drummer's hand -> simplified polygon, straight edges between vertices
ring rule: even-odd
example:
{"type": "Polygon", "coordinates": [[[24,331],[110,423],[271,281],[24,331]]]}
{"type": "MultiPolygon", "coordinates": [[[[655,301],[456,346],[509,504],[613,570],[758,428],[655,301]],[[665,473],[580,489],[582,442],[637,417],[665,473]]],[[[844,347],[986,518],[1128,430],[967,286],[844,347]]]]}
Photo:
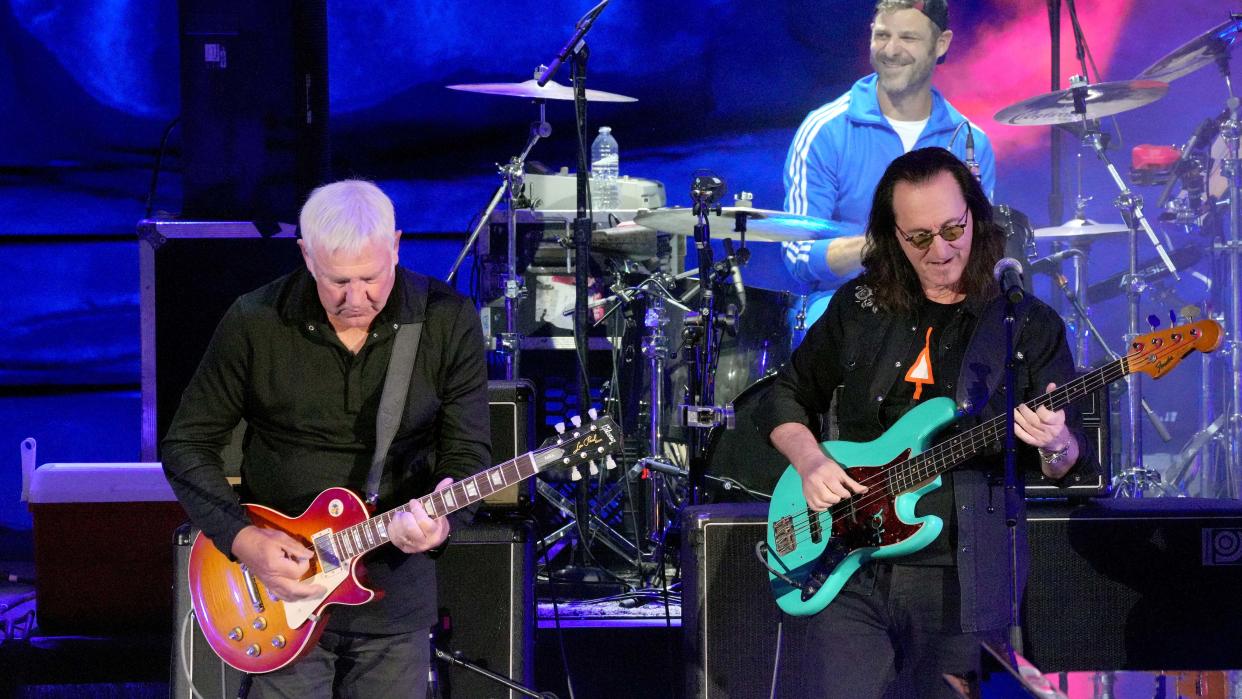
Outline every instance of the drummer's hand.
{"type": "Polygon", "coordinates": [[[827,456],[822,454],[817,458],[812,458],[800,464],[792,464],[801,477],[804,497],[811,510],[822,511],[853,495],[867,492],[868,488],[850,478],[839,464],[827,456]]]}

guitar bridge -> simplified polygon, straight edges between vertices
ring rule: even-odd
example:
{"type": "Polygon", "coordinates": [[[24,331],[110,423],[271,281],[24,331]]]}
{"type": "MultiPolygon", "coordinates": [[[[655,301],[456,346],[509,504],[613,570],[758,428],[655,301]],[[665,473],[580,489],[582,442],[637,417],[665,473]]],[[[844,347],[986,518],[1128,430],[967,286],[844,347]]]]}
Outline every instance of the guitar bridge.
{"type": "Polygon", "coordinates": [[[773,523],[773,538],[775,542],[778,555],[787,555],[796,549],[797,545],[791,516],[785,516],[773,523]]]}

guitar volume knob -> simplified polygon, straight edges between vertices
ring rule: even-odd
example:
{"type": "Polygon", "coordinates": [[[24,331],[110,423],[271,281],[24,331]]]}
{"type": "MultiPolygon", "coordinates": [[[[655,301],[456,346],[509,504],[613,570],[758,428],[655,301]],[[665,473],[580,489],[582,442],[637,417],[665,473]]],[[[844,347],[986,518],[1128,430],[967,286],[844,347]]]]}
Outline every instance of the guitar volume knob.
{"type": "Polygon", "coordinates": [[[252,624],[253,629],[261,631],[265,629],[268,625],[265,617],[260,616],[255,619],[252,624]]]}
{"type": "Polygon", "coordinates": [[[250,657],[258,657],[261,652],[261,647],[257,644],[251,644],[246,650],[246,655],[250,657]]]}
{"type": "Polygon", "coordinates": [[[278,649],[284,648],[286,645],[286,638],[282,635],[277,635],[273,637],[271,642],[273,646],[278,649]]]}
{"type": "Polygon", "coordinates": [[[242,640],[243,636],[243,630],[239,627],[235,627],[228,632],[228,638],[233,641],[237,642],[242,640]]]}

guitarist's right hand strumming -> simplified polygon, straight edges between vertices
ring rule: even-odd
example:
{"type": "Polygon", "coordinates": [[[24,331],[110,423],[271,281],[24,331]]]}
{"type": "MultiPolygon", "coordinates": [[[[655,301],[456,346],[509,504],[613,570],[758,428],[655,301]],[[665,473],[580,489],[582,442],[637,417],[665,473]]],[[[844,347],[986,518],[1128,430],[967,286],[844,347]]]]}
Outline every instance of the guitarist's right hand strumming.
{"type": "Polygon", "coordinates": [[[307,575],[313,552],[283,531],[249,525],[237,533],[232,545],[232,553],[265,587],[277,600],[296,600],[325,595],[327,591],[321,586],[300,581],[307,575]]]}
{"type": "Polygon", "coordinates": [[[772,432],[770,437],[773,444],[790,462],[801,478],[803,494],[808,506],[814,511],[821,511],[853,495],[867,492],[867,488],[849,477],[838,463],[826,455],[814,436],[804,424],[790,422],[777,426],[772,432]]]}

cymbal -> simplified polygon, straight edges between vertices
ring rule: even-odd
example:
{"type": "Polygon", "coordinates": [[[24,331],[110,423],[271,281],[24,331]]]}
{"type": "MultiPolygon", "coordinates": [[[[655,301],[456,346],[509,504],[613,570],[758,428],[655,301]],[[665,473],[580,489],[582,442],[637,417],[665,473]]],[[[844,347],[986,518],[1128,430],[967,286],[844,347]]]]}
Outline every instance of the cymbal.
{"type": "Polygon", "coordinates": [[[1227,56],[1242,27],[1242,19],[1230,19],[1200,35],[1166,55],[1141,72],[1137,79],[1169,82],[1186,75],[1222,57],[1227,56]]]}
{"type": "Polygon", "coordinates": [[[1093,221],[1084,219],[1073,219],[1060,226],[1048,227],[1034,229],[1033,234],[1036,239],[1057,239],[1072,238],[1077,239],[1092,238],[1126,232],[1130,229],[1122,223],[1097,223],[1093,221]]]}
{"type": "MultiPolygon", "coordinates": [[[[534,78],[520,83],[488,83],[447,85],[448,89],[493,95],[551,100],[574,100],[574,92],[571,86],[551,81],[540,87],[534,78]]],[[[587,102],[637,102],[636,98],[598,90],[587,89],[586,94],[587,102]]]]}
{"type": "MultiPolygon", "coordinates": [[[[822,219],[779,211],[757,209],[746,207],[723,207],[719,215],[713,210],[709,216],[711,238],[718,239],[729,238],[740,239],[741,234],[735,231],[736,221],[739,216],[744,214],[746,219],[746,239],[750,241],[791,242],[825,237],[835,231],[830,223],[822,219]]],[[[635,224],[676,235],[693,236],[698,219],[690,208],[671,207],[658,209],[638,211],[634,219],[635,224]]]]}
{"type": "MultiPolygon", "coordinates": [[[[1167,83],[1151,80],[1134,80],[1098,83],[1084,86],[1086,93],[1086,119],[1096,119],[1131,110],[1155,101],[1164,96],[1168,89],[1167,83]]],[[[1053,125],[1080,121],[1082,116],[1074,111],[1074,101],[1072,88],[1032,97],[1009,106],[996,113],[994,119],[999,122],[1014,125],[1053,125]]]]}

